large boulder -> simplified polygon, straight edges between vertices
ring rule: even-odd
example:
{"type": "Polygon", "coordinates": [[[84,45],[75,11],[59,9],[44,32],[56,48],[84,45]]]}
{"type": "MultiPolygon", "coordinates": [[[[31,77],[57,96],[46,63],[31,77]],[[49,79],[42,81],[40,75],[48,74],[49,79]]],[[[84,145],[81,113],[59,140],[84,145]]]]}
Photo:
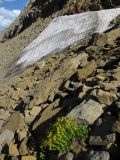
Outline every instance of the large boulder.
{"type": "Polygon", "coordinates": [[[73,117],[79,121],[81,122],[81,121],[92,125],[101,115],[103,113],[106,106],[105,104],[101,104],[98,102],[94,100],[90,99],[86,101],[84,101],[79,105],[72,110],[67,116],[72,117],[73,117]]]}

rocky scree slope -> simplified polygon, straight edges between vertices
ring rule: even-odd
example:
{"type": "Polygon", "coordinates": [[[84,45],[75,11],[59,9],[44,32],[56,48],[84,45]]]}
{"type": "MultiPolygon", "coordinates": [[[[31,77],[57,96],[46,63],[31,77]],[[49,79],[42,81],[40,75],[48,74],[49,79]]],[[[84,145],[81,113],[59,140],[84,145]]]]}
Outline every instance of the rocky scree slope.
{"type": "Polygon", "coordinates": [[[83,142],[78,139],[73,139],[67,153],[63,154],[56,154],[56,152],[47,152],[47,159],[78,160],[76,159],[89,160],[101,159],[104,160],[119,160],[120,150],[120,71],[120,16],[113,22],[116,23],[116,27],[108,32],[94,35],[90,41],[82,41],[78,44],[69,47],[59,53],[48,55],[44,60],[45,66],[40,69],[41,61],[39,61],[19,75],[8,81],[6,83],[0,84],[0,145],[1,159],[31,160],[40,159],[40,144],[41,139],[45,134],[49,125],[55,121],[60,116],[75,117],[80,123],[89,124],[91,131],[88,141],[83,142]]]}
{"type": "Polygon", "coordinates": [[[6,72],[6,67],[13,61],[14,57],[20,54],[26,46],[36,38],[47,26],[52,20],[53,18],[58,16],[61,15],[67,15],[71,14],[78,13],[90,10],[98,10],[102,9],[119,7],[120,5],[120,1],[118,0],[106,0],[108,1],[100,0],[96,0],[98,1],[92,0],[86,0],[88,1],[82,0],[78,0],[74,1],[70,0],[56,0],[58,1],[52,0],[51,1],[45,0],[31,0],[28,4],[24,9],[20,15],[11,26],[1,33],[0,34],[0,60],[1,58],[0,65],[0,83],[6,72]]]}
{"type": "Polygon", "coordinates": [[[102,33],[115,27],[116,25],[112,20],[116,18],[120,13],[120,8],[115,8],[117,9],[112,9],[97,11],[91,11],[79,14],[72,15],[66,16],[61,16],[54,19],[52,21],[44,31],[32,42],[13,60],[12,64],[8,66],[8,70],[6,76],[6,78],[9,74],[11,76],[18,73],[23,71],[30,66],[42,58],[43,60],[43,64],[40,66],[44,66],[44,58],[47,55],[52,53],[59,52],[73,44],[77,43],[81,40],[85,40],[90,39],[93,34],[98,33],[102,33]]]}
{"type": "Polygon", "coordinates": [[[7,28],[2,34],[1,32],[0,41],[3,42],[4,42],[9,39],[12,38],[17,35],[24,31],[27,28],[33,23],[37,21],[39,19],[41,22],[41,24],[47,22],[48,17],[51,18],[53,18],[57,16],[67,15],[84,12],[89,10],[94,11],[103,9],[107,9],[114,8],[120,6],[120,1],[118,0],[105,0],[107,1],[101,0],[30,0],[29,2],[21,13],[18,17],[13,24],[11,24],[9,28],[7,28]]]}

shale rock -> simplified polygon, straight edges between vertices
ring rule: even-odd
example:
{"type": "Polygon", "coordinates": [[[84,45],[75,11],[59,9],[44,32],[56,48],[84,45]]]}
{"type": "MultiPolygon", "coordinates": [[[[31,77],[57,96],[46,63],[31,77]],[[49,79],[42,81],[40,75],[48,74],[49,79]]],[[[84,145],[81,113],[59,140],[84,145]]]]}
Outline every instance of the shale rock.
{"type": "Polygon", "coordinates": [[[0,130],[2,126],[3,126],[4,122],[3,120],[0,120],[0,130]]]}
{"type": "Polygon", "coordinates": [[[120,101],[119,100],[115,102],[116,107],[119,109],[120,109],[120,101]]]}
{"type": "Polygon", "coordinates": [[[90,151],[85,160],[110,160],[110,156],[108,152],[104,151],[92,151],[94,150],[90,151]]]}
{"type": "Polygon", "coordinates": [[[78,57],[73,58],[68,62],[64,63],[55,73],[45,80],[40,83],[39,84],[38,88],[35,94],[35,97],[33,101],[33,104],[38,105],[46,101],[51,94],[57,92],[58,89],[63,81],[64,79],[64,81],[71,77],[75,72],[77,68],[80,63],[81,62],[82,62],[87,55],[84,53],[77,56],[78,57]]]}
{"type": "Polygon", "coordinates": [[[72,152],[73,153],[76,155],[78,155],[81,150],[81,146],[82,147],[79,142],[78,142],[75,138],[70,146],[70,149],[72,152]]]}
{"type": "Polygon", "coordinates": [[[112,127],[112,130],[115,132],[120,133],[120,121],[115,121],[112,127]]]}
{"type": "Polygon", "coordinates": [[[113,71],[115,72],[112,76],[115,80],[120,81],[120,68],[118,68],[117,71],[113,71]]]}
{"type": "Polygon", "coordinates": [[[69,152],[67,153],[66,153],[61,156],[60,157],[58,160],[73,160],[74,156],[74,154],[70,152],[69,152]]]}
{"type": "Polygon", "coordinates": [[[6,129],[11,130],[13,132],[17,131],[18,130],[22,130],[20,129],[26,128],[26,124],[24,120],[24,116],[21,114],[17,112],[13,113],[7,122],[1,129],[2,131],[6,129]]]}
{"type": "Polygon", "coordinates": [[[94,93],[90,93],[95,96],[101,104],[103,104],[110,105],[113,101],[117,99],[116,94],[115,94],[111,92],[106,92],[102,90],[98,89],[97,91],[97,89],[92,92],[94,93]]]}
{"type": "Polygon", "coordinates": [[[29,152],[27,147],[27,143],[28,139],[26,138],[24,139],[23,139],[20,145],[19,149],[20,155],[27,155],[29,152]]]}
{"type": "Polygon", "coordinates": [[[12,141],[14,138],[14,133],[11,131],[7,129],[3,131],[0,135],[0,145],[2,145],[5,141],[9,140],[12,141]]]}
{"type": "Polygon", "coordinates": [[[22,156],[21,160],[36,160],[36,157],[34,156],[22,156]]]}
{"type": "MultiPolygon", "coordinates": [[[[61,107],[59,107],[59,101],[56,100],[56,101],[50,104],[43,112],[39,120],[37,120],[33,125],[33,129],[32,127],[33,130],[37,129],[40,125],[44,124],[45,122],[49,120],[49,122],[51,118],[55,116],[61,111],[61,107]]],[[[45,132],[43,131],[41,130],[41,132],[45,132]]]]}
{"type": "Polygon", "coordinates": [[[77,73],[78,77],[78,80],[86,79],[87,78],[96,70],[97,66],[96,62],[94,60],[90,62],[86,65],[88,66],[86,66],[82,69],[79,69],[77,73]]]}
{"type": "Polygon", "coordinates": [[[18,136],[18,140],[21,141],[28,136],[27,133],[27,131],[25,130],[21,130],[20,132],[19,130],[18,136]]]}
{"type": "Polygon", "coordinates": [[[13,145],[13,142],[9,141],[7,143],[9,149],[8,150],[10,156],[18,156],[19,154],[17,147],[14,143],[13,145]]]}
{"type": "Polygon", "coordinates": [[[99,119],[96,123],[96,125],[95,125],[93,130],[89,139],[89,144],[92,145],[99,145],[97,146],[102,145],[106,145],[114,143],[116,139],[116,137],[115,133],[113,133],[111,132],[113,123],[114,123],[115,119],[115,117],[106,117],[102,119],[99,119]]]}
{"type": "Polygon", "coordinates": [[[86,101],[84,101],[79,105],[72,110],[67,116],[69,116],[73,117],[79,121],[82,121],[80,120],[87,122],[89,124],[93,124],[101,115],[103,113],[106,106],[105,104],[101,104],[96,101],[95,101],[91,99],[90,99],[86,101]]]}

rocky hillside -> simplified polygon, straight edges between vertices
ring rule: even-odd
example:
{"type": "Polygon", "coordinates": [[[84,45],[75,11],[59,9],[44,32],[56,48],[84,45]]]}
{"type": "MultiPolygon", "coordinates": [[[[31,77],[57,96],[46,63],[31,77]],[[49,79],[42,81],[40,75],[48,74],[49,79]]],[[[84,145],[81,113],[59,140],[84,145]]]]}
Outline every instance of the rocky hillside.
{"type": "Polygon", "coordinates": [[[1,159],[22,160],[37,160],[35,159],[55,160],[59,159],[66,160],[75,160],[79,159],[86,160],[93,160],[97,159],[108,160],[119,160],[120,148],[120,102],[120,33],[120,22],[119,17],[115,20],[116,28],[108,32],[101,34],[95,34],[90,41],[82,41],[78,44],[70,47],[58,54],[54,54],[50,55],[45,58],[45,67],[41,68],[40,69],[41,61],[38,62],[21,74],[6,82],[0,85],[0,143],[1,159]],[[75,138],[70,140],[68,148],[63,155],[62,150],[66,142],[65,137],[66,131],[63,135],[61,128],[59,131],[61,135],[61,140],[58,144],[58,146],[64,145],[58,151],[57,148],[49,150],[49,144],[44,146],[45,133],[47,134],[49,126],[53,124],[60,116],[68,117],[72,117],[78,120],[81,125],[86,125],[90,128],[89,135],[86,129],[81,131],[80,134],[83,134],[83,139],[75,138]],[[44,148],[44,152],[41,148],[42,145],[44,148]],[[83,140],[85,136],[87,139],[83,140]]]}
{"type": "Polygon", "coordinates": [[[52,1],[32,0],[14,23],[5,31],[9,36],[4,39],[9,41],[0,44],[0,129],[0,160],[84,160],[119,160],[120,150],[120,15],[110,23],[115,23],[114,27],[104,33],[96,33],[88,40],[82,40],[78,43],[66,48],[59,53],[52,53],[44,58],[44,66],[42,60],[40,60],[18,75],[9,77],[5,79],[4,76],[6,72],[8,64],[34,39],[38,36],[51,21],[55,17],[59,15],[72,14],[89,10],[96,10],[104,8],[112,8],[120,5],[120,0],[96,1],[87,0],[79,2],[70,0],[68,1],[52,1]],[[11,37],[8,34],[15,29],[15,22],[17,27],[14,33],[11,37]],[[29,24],[27,19],[31,20],[29,24]],[[21,23],[23,26],[19,28],[21,23]],[[8,38],[14,37],[9,40],[7,38],[8,38]],[[26,22],[24,21],[26,16],[26,22]]]}
{"type": "Polygon", "coordinates": [[[4,76],[6,71],[6,67],[11,63],[16,55],[19,55],[22,50],[40,34],[52,20],[55,17],[59,15],[67,15],[86,11],[91,10],[98,10],[106,8],[112,8],[119,7],[120,5],[120,1],[118,0],[106,0],[108,1],[100,0],[95,1],[93,0],[89,0],[85,1],[83,0],[79,0],[80,2],[79,4],[77,0],[76,1],[68,0],[55,0],[50,1],[46,0],[31,0],[21,13],[20,15],[11,26],[1,33],[0,32],[0,59],[1,59],[0,64],[0,81],[4,76]],[[79,8],[79,11],[76,10],[76,7],[79,8]],[[5,42],[3,43],[1,43],[1,42],[5,42]],[[46,13],[47,15],[44,14],[46,13]]]}
{"type": "Polygon", "coordinates": [[[40,20],[43,25],[46,21],[46,18],[53,18],[57,16],[64,15],[68,15],[72,14],[79,13],[91,10],[92,11],[104,9],[108,9],[113,8],[120,6],[120,1],[118,0],[105,0],[107,1],[101,0],[30,0],[30,1],[26,7],[24,9],[19,16],[11,26],[7,29],[5,31],[2,35],[1,39],[0,40],[2,42],[6,41],[8,39],[12,38],[17,35],[24,31],[27,28],[33,23],[40,19],[40,20]]]}

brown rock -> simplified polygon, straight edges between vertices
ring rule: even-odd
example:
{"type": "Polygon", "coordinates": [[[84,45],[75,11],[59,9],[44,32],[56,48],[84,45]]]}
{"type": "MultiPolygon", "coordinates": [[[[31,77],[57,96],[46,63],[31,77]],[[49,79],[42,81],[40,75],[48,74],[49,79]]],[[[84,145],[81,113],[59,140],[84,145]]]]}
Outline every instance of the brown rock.
{"type": "Polygon", "coordinates": [[[58,94],[57,95],[61,98],[66,98],[64,97],[68,96],[68,93],[60,91],[56,93],[58,94]]]}
{"type": "Polygon", "coordinates": [[[120,68],[119,70],[112,75],[112,76],[115,80],[120,81],[120,68]]]}
{"type": "Polygon", "coordinates": [[[49,105],[43,112],[39,120],[35,122],[33,126],[33,130],[34,130],[39,126],[50,119],[56,115],[61,111],[61,107],[58,107],[59,103],[59,100],[56,100],[56,101],[49,105]]]}
{"type": "Polygon", "coordinates": [[[9,89],[6,85],[2,84],[0,84],[0,96],[1,96],[5,95],[8,91],[9,89]]]}
{"type": "Polygon", "coordinates": [[[100,80],[103,81],[105,80],[107,76],[106,77],[106,73],[100,73],[95,76],[100,80]]]}
{"type": "Polygon", "coordinates": [[[19,93],[17,90],[13,90],[12,89],[11,94],[10,96],[13,100],[18,101],[20,100],[19,93]]]}
{"type": "Polygon", "coordinates": [[[11,157],[11,160],[19,160],[19,158],[17,157],[11,157]]]}
{"type": "Polygon", "coordinates": [[[6,129],[10,130],[14,132],[17,130],[20,130],[26,127],[26,124],[24,120],[24,116],[21,114],[17,112],[16,112],[12,114],[10,118],[9,117],[7,124],[6,122],[5,126],[2,127],[1,130],[5,130],[6,129]]]}
{"type": "Polygon", "coordinates": [[[27,137],[27,132],[25,130],[21,130],[18,134],[18,138],[20,141],[27,137]]]}
{"type": "Polygon", "coordinates": [[[35,94],[35,97],[32,103],[34,104],[32,105],[38,105],[46,101],[50,95],[52,95],[53,92],[55,94],[62,83],[64,81],[68,79],[75,73],[76,69],[80,63],[81,62],[86,58],[87,54],[83,53],[84,54],[81,54],[74,58],[72,58],[68,61],[64,62],[58,70],[54,72],[55,73],[48,78],[40,82],[38,86],[37,91],[33,94],[35,94]]]}
{"type": "Polygon", "coordinates": [[[32,115],[36,117],[40,112],[42,109],[42,108],[38,106],[35,106],[31,109],[30,114],[31,115],[32,115]]]}
{"type": "Polygon", "coordinates": [[[87,64],[83,69],[78,69],[77,73],[78,77],[79,80],[84,79],[86,79],[88,77],[96,70],[97,66],[96,62],[93,60],[87,64]]]}
{"type": "Polygon", "coordinates": [[[84,85],[81,92],[80,92],[78,96],[81,100],[83,97],[84,96],[85,96],[87,92],[87,91],[91,89],[91,87],[87,86],[84,85]]]}
{"type": "Polygon", "coordinates": [[[19,149],[20,155],[26,155],[30,152],[28,150],[27,143],[28,139],[27,138],[23,139],[23,140],[20,145],[19,149]]]}
{"type": "Polygon", "coordinates": [[[9,113],[10,112],[3,109],[0,109],[0,119],[5,121],[6,120],[10,117],[11,114],[9,113]]]}
{"type": "Polygon", "coordinates": [[[109,45],[114,46],[116,45],[115,42],[118,37],[118,36],[120,32],[120,28],[116,29],[115,29],[107,33],[107,40],[108,38],[107,42],[109,45]]]}
{"type": "MultiPolygon", "coordinates": [[[[39,113],[38,111],[36,111],[34,112],[34,110],[31,112],[31,114],[30,114],[30,110],[25,110],[25,121],[27,124],[30,124],[36,117],[39,114],[36,113],[37,115],[35,115],[35,112],[38,112],[39,113]],[[34,112],[34,113],[33,112],[34,112]]],[[[40,108],[40,107],[39,107],[40,108]]]]}
{"type": "Polygon", "coordinates": [[[112,127],[112,130],[115,132],[120,133],[120,121],[115,121],[115,122],[112,127]]]}
{"type": "Polygon", "coordinates": [[[33,84],[31,83],[33,82],[31,82],[29,77],[24,77],[24,78],[20,80],[15,84],[15,88],[20,89],[24,89],[25,90],[27,88],[31,88],[33,84]]]}
{"type": "Polygon", "coordinates": [[[93,128],[92,132],[89,139],[89,143],[90,145],[94,145],[103,146],[108,145],[115,142],[116,138],[116,137],[115,133],[111,133],[111,129],[113,124],[114,123],[116,118],[111,116],[107,116],[103,118],[99,118],[95,124],[93,128]]]}
{"type": "Polygon", "coordinates": [[[100,146],[104,146],[105,144],[105,146],[115,142],[116,138],[116,137],[115,133],[111,133],[111,134],[106,135],[105,134],[104,139],[100,136],[90,136],[89,143],[89,145],[100,146]]]}
{"type": "Polygon", "coordinates": [[[5,121],[1,120],[0,121],[0,130],[3,125],[5,121]]]}
{"type": "Polygon", "coordinates": [[[18,150],[15,144],[12,143],[14,142],[9,141],[7,144],[9,148],[9,155],[12,156],[18,156],[19,154],[18,150]]]}
{"type": "Polygon", "coordinates": [[[70,84],[70,80],[67,80],[65,84],[64,85],[65,88],[68,88],[70,84]]]}
{"type": "Polygon", "coordinates": [[[25,122],[29,125],[33,120],[34,122],[35,116],[31,115],[30,115],[26,115],[25,118],[25,122]]]}
{"type": "Polygon", "coordinates": [[[99,102],[104,104],[109,105],[117,98],[115,94],[111,92],[106,92],[102,90],[98,90],[98,91],[96,95],[96,96],[99,101],[99,102]]]}
{"type": "Polygon", "coordinates": [[[0,160],[4,160],[5,156],[6,155],[2,154],[0,156],[0,160]]]}
{"type": "Polygon", "coordinates": [[[21,160],[36,160],[36,157],[34,156],[22,156],[21,160]]]}
{"type": "Polygon", "coordinates": [[[103,47],[106,42],[107,39],[106,34],[102,33],[97,34],[95,36],[96,40],[94,41],[96,41],[96,45],[100,47],[103,47]]]}
{"type": "Polygon", "coordinates": [[[75,138],[70,146],[70,149],[73,153],[77,155],[77,153],[78,155],[81,150],[81,146],[77,140],[75,138]]]}
{"type": "Polygon", "coordinates": [[[101,87],[105,87],[103,88],[108,91],[111,90],[115,90],[115,92],[117,88],[120,87],[120,82],[118,81],[111,81],[110,83],[106,82],[100,82],[101,87]]]}
{"type": "MultiPolygon", "coordinates": [[[[112,49],[109,51],[107,53],[109,57],[116,56],[118,55],[119,57],[120,47],[116,47],[112,49]]],[[[113,64],[111,63],[111,64],[113,64]]],[[[111,62],[112,62],[112,61],[111,62]]],[[[114,61],[113,61],[114,62],[114,61]]],[[[110,64],[109,65],[110,65],[110,64]]]]}
{"type": "Polygon", "coordinates": [[[13,100],[12,98],[7,95],[3,95],[5,96],[0,96],[0,103],[1,107],[2,107],[8,110],[10,108],[17,105],[16,101],[17,102],[18,101],[13,100]]]}
{"type": "Polygon", "coordinates": [[[91,46],[88,46],[85,50],[88,52],[96,53],[100,51],[100,47],[98,46],[93,46],[95,45],[91,46]]]}

